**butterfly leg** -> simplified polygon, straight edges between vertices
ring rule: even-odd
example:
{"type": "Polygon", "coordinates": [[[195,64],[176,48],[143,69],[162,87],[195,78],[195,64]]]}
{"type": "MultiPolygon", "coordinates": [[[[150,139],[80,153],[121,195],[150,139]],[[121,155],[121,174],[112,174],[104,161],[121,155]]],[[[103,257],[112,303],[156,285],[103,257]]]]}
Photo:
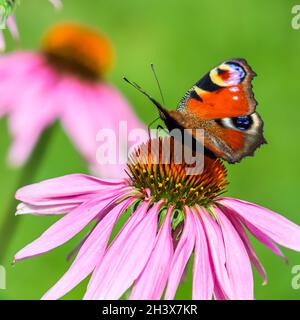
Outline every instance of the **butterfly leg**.
{"type": "Polygon", "coordinates": [[[151,131],[151,126],[159,119],[161,118],[159,117],[156,118],[148,124],[147,130],[148,128],[148,132],[149,140],[151,138],[150,129],[151,131]]]}
{"type": "Polygon", "coordinates": [[[157,130],[162,130],[163,131],[168,135],[170,135],[170,133],[167,129],[160,125],[158,125],[157,128],[157,130]]]}

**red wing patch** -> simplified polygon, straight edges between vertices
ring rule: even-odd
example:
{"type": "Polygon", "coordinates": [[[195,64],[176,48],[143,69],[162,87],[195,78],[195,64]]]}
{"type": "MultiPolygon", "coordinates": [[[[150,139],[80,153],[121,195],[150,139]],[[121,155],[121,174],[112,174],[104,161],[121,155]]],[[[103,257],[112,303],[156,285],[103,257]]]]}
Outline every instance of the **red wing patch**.
{"type": "Polygon", "coordinates": [[[195,115],[201,119],[205,120],[212,119],[218,119],[228,117],[235,117],[243,115],[247,115],[252,110],[249,110],[249,106],[248,99],[241,84],[233,86],[223,88],[216,91],[210,92],[203,91],[195,89],[196,93],[200,96],[201,99],[191,98],[187,103],[185,111],[191,112],[195,115]]]}

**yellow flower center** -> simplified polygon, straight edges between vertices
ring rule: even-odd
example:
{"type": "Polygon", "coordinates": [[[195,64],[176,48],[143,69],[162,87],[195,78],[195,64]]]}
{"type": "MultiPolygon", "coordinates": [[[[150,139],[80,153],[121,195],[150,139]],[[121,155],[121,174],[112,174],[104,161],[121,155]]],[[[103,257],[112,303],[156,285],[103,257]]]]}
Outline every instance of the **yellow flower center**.
{"type": "Polygon", "coordinates": [[[53,26],[46,34],[42,42],[42,50],[51,63],[57,67],[60,71],[73,73],[92,80],[97,80],[102,77],[109,70],[112,65],[113,59],[113,50],[109,41],[104,35],[93,29],[73,23],[64,23],[53,26]]]}
{"type": "Polygon", "coordinates": [[[145,144],[140,145],[135,153],[131,155],[128,165],[130,178],[133,185],[137,188],[142,191],[150,190],[152,197],[157,201],[164,198],[168,203],[172,203],[176,208],[181,209],[184,205],[191,206],[197,204],[204,206],[208,206],[214,202],[215,198],[224,192],[228,182],[226,181],[227,173],[226,169],[221,161],[217,159],[213,159],[207,156],[203,156],[203,166],[201,171],[197,174],[187,174],[188,165],[184,160],[179,164],[174,153],[174,140],[167,139],[159,140],[152,140],[145,144]],[[169,155],[165,152],[167,140],[171,141],[169,148],[169,155]],[[154,141],[159,147],[153,148],[154,141]]]}

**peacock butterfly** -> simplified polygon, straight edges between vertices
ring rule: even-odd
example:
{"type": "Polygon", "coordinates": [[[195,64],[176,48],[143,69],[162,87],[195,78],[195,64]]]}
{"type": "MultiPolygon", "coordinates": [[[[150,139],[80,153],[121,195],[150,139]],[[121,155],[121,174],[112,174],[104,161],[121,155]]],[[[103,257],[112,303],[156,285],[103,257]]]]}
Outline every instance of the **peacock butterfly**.
{"type": "Polygon", "coordinates": [[[157,107],[161,118],[165,123],[169,131],[175,128],[184,129],[204,129],[204,147],[211,155],[225,160],[231,163],[238,162],[245,157],[253,155],[254,151],[262,144],[267,142],[263,136],[263,121],[257,112],[255,112],[256,104],[253,93],[251,82],[255,74],[245,59],[232,59],[222,63],[210,71],[189,90],[180,101],[176,110],[168,111],[158,102],[135,83],[131,83],[128,79],[124,79],[148,97],[157,107]]]}

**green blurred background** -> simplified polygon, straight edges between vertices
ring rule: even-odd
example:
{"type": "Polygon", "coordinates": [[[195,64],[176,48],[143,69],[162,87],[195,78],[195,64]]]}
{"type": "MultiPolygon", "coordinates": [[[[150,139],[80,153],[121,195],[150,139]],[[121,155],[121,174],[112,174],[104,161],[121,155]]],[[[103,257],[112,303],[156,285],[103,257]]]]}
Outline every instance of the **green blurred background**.
{"type": "MultiPolygon", "coordinates": [[[[299,163],[300,152],[299,147],[300,126],[298,122],[300,115],[300,57],[300,30],[293,30],[291,26],[291,8],[298,2],[285,0],[220,1],[206,0],[197,1],[153,0],[117,0],[113,1],[91,0],[63,0],[63,10],[57,13],[46,0],[23,0],[17,10],[17,18],[21,36],[20,44],[16,45],[6,33],[9,51],[23,48],[36,50],[43,33],[52,23],[65,20],[73,20],[97,27],[107,33],[113,42],[117,55],[114,69],[108,76],[109,80],[123,91],[142,120],[148,123],[157,116],[155,109],[139,94],[122,81],[123,74],[135,80],[157,96],[157,88],[149,67],[149,63],[155,63],[168,108],[174,108],[187,89],[212,67],[227,58],[245,57],[258,75],[254,82],[255,96],[259,103],[258,110],[265,122],[265,135],[269,143],[257,151],[254,158],[248,158],[236,165],[228,165],[230,185],[226,195],[247,200],[273,209],[300,225],[300,213],[298,199],[300,174],[299,163]]],[[[63,246],[45,255],[11,265],[12,257],[18,250],[41,234],[57,218],[24,216],[14,218],[20,220],[7,254],[7,290],[0,290],[0,299],[39,299],[59,278],[68,268],[66,256],[78,242],[82,235],[76,237],[63,246]]],[[[252,238],[256,250],[267,271],[269,283],[264,287],[255,270],[255,295],[257,299],[300,299],[300,290],[294,290],[291,285],[292,276],[291,267],[300,263],[300,254],[283,249],[289,259],[289,266],[285,265],[282,260],[252,238]]],[[[86,172],[85,165],[61,128],[57,126],[56,131],[37,175],[35,181],[75,172],[86,172]]],[[[6,119],[0,119],[0,219],[1,223],[21,171],[7,167],[6,156],[10,142],[6,119]]],[[[191,299],[191,271],[186,281],[179,288],[177,298],[191,299]]],[[[87,282],[85,281],[64,298],[71,299],[81,299],[87,282]]]]}

